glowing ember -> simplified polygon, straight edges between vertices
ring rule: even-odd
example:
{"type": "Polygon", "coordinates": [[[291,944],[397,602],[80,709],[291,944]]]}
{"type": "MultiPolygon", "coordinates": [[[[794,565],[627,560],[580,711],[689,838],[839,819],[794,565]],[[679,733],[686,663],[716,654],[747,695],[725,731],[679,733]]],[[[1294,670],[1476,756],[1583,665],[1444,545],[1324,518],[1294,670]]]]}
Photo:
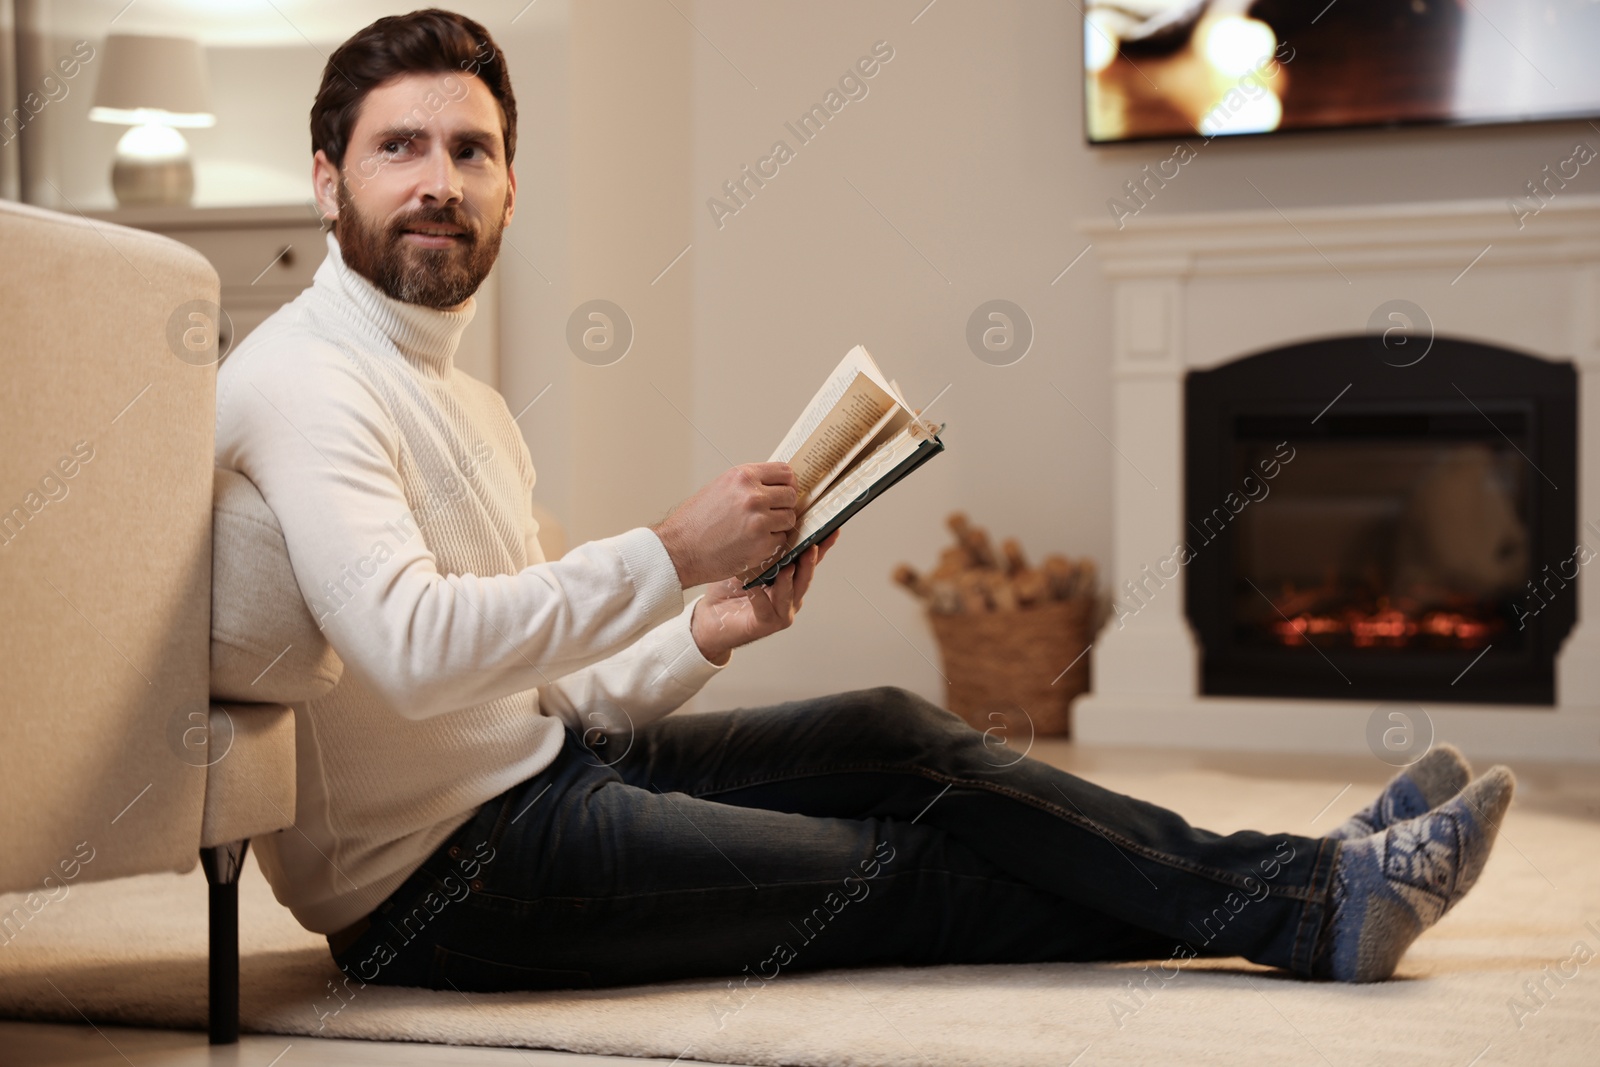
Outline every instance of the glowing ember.
{"type": "Polygon", "coordinates": [[[1480,647],[1505,626],[1504,620],[1474,610],[1401,608],[1390,603],[1387,597],[1379,597],[1369,606],[1324,607],[1320,610],[1301,610],[1291,615],[1287,609],[1304,603],[1306,596],[1289,589],[1276,606],[1284,616],[1270,623],[1270,631],[1278,642],[1289,647],[1303,646],[1321,637],[1357,648],[1399,648],[1418,643],[1467,648],[1480,647]]]}

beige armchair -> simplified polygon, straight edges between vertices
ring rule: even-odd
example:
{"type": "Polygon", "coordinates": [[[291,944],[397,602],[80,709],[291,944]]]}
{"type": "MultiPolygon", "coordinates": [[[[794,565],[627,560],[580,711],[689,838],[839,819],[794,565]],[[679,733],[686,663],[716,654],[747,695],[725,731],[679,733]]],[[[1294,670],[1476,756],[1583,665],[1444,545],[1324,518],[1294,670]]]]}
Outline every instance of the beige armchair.
{"type": "MultiPolygon", "coordinates": [[[[299,595],[276,521],[247,478],[213,468],[217,274],[198,253],[165,237],[0,201],[0,345],[0,575],[8,600],[0,619],[0,801],[0,891],[51,891],[63,884],[193,868],[199,856],[209,881],[211,1040],[231,1043],[238,1035],[237,876],[251,837],[294,831],[294,716],[287,704],[316,698],[333,687],[342,669],[299,595]]],[[[26,923],[20,910],[0,924],[26,923]]]]}
{"type": "MultiPolygon", "coordinates": [[[[295,830],[295,723],[291,705],[318,699],[337,684],[343,669],[300,594],[279,524],[255,486],[241,473],[214,468],[217,273],[190,247],[147,232],[0,201],[0,442],[0,576],[7,602],[0,616],[0,783],[0,892],[51,892],[62,884],[193,869],[198,854],[209,883],[211,1041],[231,1044],[239,1032],[237,879],[251,838],[295,830]]],[[[533,505],[547,559],[565,553],[565,531],[553,514],[533,505]]],[[[7,937],[29,916],[0,915],[7,937]]]]}

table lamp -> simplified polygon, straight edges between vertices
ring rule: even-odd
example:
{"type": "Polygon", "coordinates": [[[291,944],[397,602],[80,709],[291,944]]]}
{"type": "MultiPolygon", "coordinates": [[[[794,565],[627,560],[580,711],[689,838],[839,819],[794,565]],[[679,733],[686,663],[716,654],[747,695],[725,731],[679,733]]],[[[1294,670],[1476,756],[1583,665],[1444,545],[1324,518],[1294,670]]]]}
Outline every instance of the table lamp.
{"type": "Polygon", "coordinates": [[[216,123],[211,111],[204,62],[199,42],[188,38],[112,34],[107,36],[89,119],[131,126],[118,142],[111,177],[112,187],[120,206],[188,205],[194,192],[194,174],[187,142],[177,128],[210,127],[216,123]]]}

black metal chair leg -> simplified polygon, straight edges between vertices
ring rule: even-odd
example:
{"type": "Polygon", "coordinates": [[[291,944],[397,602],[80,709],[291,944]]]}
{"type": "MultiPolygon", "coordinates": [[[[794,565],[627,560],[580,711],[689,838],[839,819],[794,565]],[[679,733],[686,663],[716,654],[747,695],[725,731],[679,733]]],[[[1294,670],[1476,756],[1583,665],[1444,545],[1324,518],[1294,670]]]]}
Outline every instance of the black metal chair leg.
{"type": "Polygon", "coordinates": [[[233,1044],[238,1041],[239,1029],[238,879],[248,847],[248,840],[242,840],[201,850],[200,856],[209,886],[209,1032],[211,1045],[233,1044]]]}

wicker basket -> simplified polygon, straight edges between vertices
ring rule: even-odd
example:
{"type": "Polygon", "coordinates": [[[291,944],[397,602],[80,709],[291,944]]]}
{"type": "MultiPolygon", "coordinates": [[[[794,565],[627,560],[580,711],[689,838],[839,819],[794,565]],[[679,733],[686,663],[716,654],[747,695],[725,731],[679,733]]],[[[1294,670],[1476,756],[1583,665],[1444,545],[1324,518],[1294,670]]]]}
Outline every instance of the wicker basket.
{"type": "Polygon", "coordinates": [[[1083,654],[1093,638],[1095,615],[1093,598],[1085,597],[1064,601],[1053,601],[1016,610],[950,614],[928,613],[939,644],[947,683],[947,707],[979,730],[1002,729],[1007,740],[1046,735],[1070,736],[1070,704],[1089,686],[1089,658],[1083,654]]]}

